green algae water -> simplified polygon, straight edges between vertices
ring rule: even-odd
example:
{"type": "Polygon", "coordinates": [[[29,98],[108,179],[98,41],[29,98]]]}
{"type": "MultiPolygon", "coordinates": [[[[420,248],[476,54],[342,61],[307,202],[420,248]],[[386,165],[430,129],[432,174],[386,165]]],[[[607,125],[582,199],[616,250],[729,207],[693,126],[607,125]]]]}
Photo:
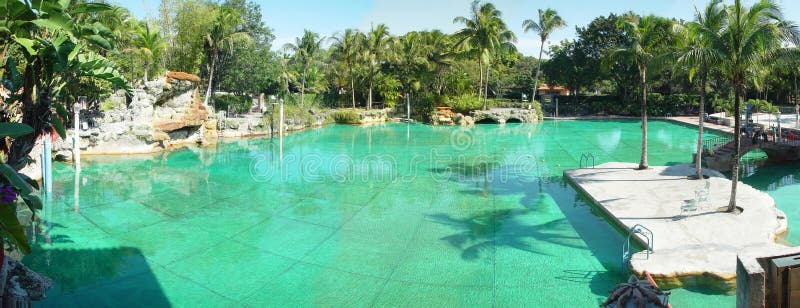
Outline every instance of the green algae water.
{"type": "MultiPolygon", "coordinates": [[[[597,307],[616,283],[627,280],[621,265],[622,235],[605,221],[584,198],[562,179],[562,171],[580,166],[581,157],[591,153],[595,164],[612,161],[638,162],[640,147],[639,121],[548,121],[537,124],[481,125],[468,128],[394,124],[359,127],[336,125],[290,135],[281,142],[266,138],[221,142],[214,148],[189,148],[148,156],[85,158],[82,172],[77,175],[70,165],[56,165],[55,188],[38,222],[29,228],[36,234],[33,251],[23,263],[53,278],[56,284],[42,304],[46,306],[183,306],[484,306],[597,307]]],[[[696,129],[668,122],[650,122],[650,164],[665,165],[690,161],[696,142],[696,129]]],[[[734,306],[735,297],[702,289],[675,289],[670,299],[675,307],[734,306]]]]}

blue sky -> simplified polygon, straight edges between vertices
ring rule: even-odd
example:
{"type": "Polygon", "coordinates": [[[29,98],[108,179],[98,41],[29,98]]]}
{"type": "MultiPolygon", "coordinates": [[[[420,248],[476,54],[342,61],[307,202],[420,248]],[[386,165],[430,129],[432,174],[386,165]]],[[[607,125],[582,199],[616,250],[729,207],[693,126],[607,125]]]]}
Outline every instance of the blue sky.
{"type": "MultiPolygon", "coordinates": [[[[401,34],[412,30],[439,29],[445,32],[454,32],[460,27],[451,22],[457,16],[468,16],[471,0],[260,0],[256,0],[261,6],[265,24],[272,28],[276,36],[275,47],[277,48],[301,35],[304,29],[309,29],[328,37],[345,28],[356,28],[368,31],[371,23],[386,23],[393,34],[401,34]]],[[[699,8],[707,4],[704,0],[495,0],[491,2],[503,12],[503,16],[510,29],[516,33],[518,38],[517,47],[524,55],[538,55],[539,41],[534,33],[523,33],[521,26],[524,19],[535,19],[538,8],[554,8],[567,21],[568,27],[551,35],[550,43],[554,43],[575,37],[574,26],[584,26],[597,16],[632,11],[641,14],[654,14],[688,20],[693,17],[695,3],[699,8]]],[[[142,0],[140,1],[117,1],[123,6],[129,8],[138,18],[157,17],[160,0],[142,0]]],[[[800,0],[778,0],[786,15],[792,20],[800,22],[800,0]]]]}

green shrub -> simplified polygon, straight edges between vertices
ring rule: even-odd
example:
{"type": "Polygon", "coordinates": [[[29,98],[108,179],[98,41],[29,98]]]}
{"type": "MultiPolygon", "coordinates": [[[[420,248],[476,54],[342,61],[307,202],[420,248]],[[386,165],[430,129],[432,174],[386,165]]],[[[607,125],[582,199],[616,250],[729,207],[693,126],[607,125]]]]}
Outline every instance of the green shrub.
{"type": "Polygon", "coordinates": [[[250,108],[252,108],[252,98],[249,96],[239,96],[231,94],[224,94],[220,95],[215,95],[214,105],[216,110],[227,111],[231,113],[244,113],[249,112],[250,108]]]}
{"type": "MultiPolygon", "coordinates": [[[[745,102],[745,106],[750,103],[752,106],[752,112],[757,113],[777,113],[779,109],[778,107],[772,104],[765,100],[755,99],[751,99],[745,102]]],[[[746,107],[742,106],[742,110],[746,107]]]]}
{"type": "Polygon", "coordinates": [[[345,109],[343,110],[338,110],[333,113],[332,117],[335,122],[341,124],[360,124],[360,117],[358,113],[355,109],[345,109]]]}
{"type": "Polygon", "coordinates": [[[115,107],[114,103],[111,100],[107,99],[101,103],[100,108],[101,111],[108,111],[114,109],[115,107]]]}
{"type": "Polygon", "coordinates": [[[481,109],[483,105],[481,100],[479,100],[477,96],[469,94],[470,95],[463,95],[455,97],[443,98],[442,105],[451,107],[454,112],[465,114],[468,114],[472,111],[481,109]]]}
{"type": "Polygon", "coordinates": [[[543,120],[543,116],[544,116],[541,103],[538,101],[533,101],[532,103],[532,107],[536,112],[539,121],[543,120]]]}
{"type": "Polygon", "coordinates": [[[443,105],[443,102],[446,98],[442,96],[432,95],[412,98],[411,108],[412,110],[412,118],[417,121],[426,122],[431,120],[435,112],[435,106],[443,105]]]}

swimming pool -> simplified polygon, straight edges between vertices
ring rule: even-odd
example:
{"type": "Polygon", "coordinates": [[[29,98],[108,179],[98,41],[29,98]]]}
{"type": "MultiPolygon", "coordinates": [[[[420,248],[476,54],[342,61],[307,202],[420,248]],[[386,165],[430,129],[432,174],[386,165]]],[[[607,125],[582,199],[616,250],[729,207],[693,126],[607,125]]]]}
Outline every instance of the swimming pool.
{"type": "MultiPolygon", "coordinates": [[[[627,279],[620,266],[622,238],[561,176],[564,169],[577,168],[582,155],[592,154],[596,164],[609,161],[638,161],[640,145],[639,122],[624,120],[602,121],[547,121],[537,124],[481,125],[474,127],[435,127],[417,124],[391,124],[362,127],[336,125],[290,135],[282,142],[263,138],[221,142],[214,148],[188,148],[160,154],[122,158],[99,157],[84,160],[84,169],[78,177],[69,165],[56,165],[55,191],[42,214],[32,254],[22,262],[54,279],[57,284],[43,304],[50,306],[110,305],[119,306],[225,306],[246,304],[254,306],[562,306],[579,307],[598,306],[614,285],[627,279]]],[[[674,164],[689,161],[697,140],[695,129],[669,122],[650,122],[650,165],[674,164]]],[[[735,297],[700,289],[675,289],[670,301],[681,306],[734,306],[735,297]]]]}

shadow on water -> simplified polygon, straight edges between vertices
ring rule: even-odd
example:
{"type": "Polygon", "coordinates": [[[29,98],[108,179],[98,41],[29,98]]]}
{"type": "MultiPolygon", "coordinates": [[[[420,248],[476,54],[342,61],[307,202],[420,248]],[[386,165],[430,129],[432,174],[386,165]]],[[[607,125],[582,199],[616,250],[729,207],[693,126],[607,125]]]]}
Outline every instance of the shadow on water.
{"type": "MultiPolygon", "coordinates": [[[[30,268],[51,278],[55,284],[54,288],[47,292],[47,297],[40,303],[44,306],[129,306],[138,305],[154,307],[169,307],[170,303],[165,295],[157,278],[140,250],[134,247],[84,248],[69,248],[76,243],[67,235],[55,235],[46,237],[39,234],[30,254],[24,257],[21,262],[30,268]],[[52,246],[63,246],[66,248],[56,248],[52,246]],[[44,244],[47,240],[51,244],[44,244]]],[[[57,229],[65,227],[54,223],[51,228],[57,229]]]]}
{"type": "Polygon", "coordinates": [[[581,249],[582,247],[568,243],[566,240],[573,240],[577,238],[549,232],[565,228],[563,219],[551,221],[546,223],[533,225],[524,223],[518,218],[531,212],[525,209],[505,209],[481,212],[462,219],[456,218],[447,214],[436,214],[427,216],[434,221],[460,231],[441,239],[454,247],[462,250],[462,258],[468,260],[479,259],[481,251],[492,250],[496,247],[504,246],[537,254],[550,256],[546,251],[538,250],[530,243],[543,242],[581,249]],[[497,232],[500,228],[503,232],[497,232]]]}
{"type": "MultiPolygon", "coordinates": [[[[431,215],[436,222],[453,227],[457,232],[441,239],[462,250],[462,257],[466,259],[477,258],[480,252],[495,245],[508,247],[556,258],[567,257],[562,255],[550,255],[548,251],[535,248],[535,242],[544,242],[570,248],[590,251],[592,256],[600,262],[602,270],[588,264],[586,268],[566,269],[552,278],[563,281],[588,284],[593,294],[599,297],[605,297],[616,284],[625,280],[626,273],[622,270],[621,251],[624,238],[590,202],[588,198],[579,193],[562,177],[539,173],[543,176],[529,176],[530,170],[515,170],[513,166],[502,166],[492,165],[488,170],[471,166],[449,166],[454,170],[478,170],[479,172],[465,172],[465,175],[473,176],[486,181],[489,193],[495,196],[519,196],[516,202],[517,209],[502,209],[487,211],[461,219],[443,214],[431,215]],[[538,215],[544,215],[553,204],[563,213],[563,218],[540,224],[525,223],[538,215]],[[501,169],[512,176],[503,178],[493,173],[501,169]],[[578,236],[569,236],[571,227],[578,236]],[[514,230],[511,232],[497,232],[500,230],[514,230]],[[482,177],[486,173],[490,173],[491,177],[482,177]]],[[[473,196],[483,193],[477,189],[464,189],[457,193],[473,196]]],[[[462,179],[451,177],[452,181],[464,183],[462,179]]]]}

